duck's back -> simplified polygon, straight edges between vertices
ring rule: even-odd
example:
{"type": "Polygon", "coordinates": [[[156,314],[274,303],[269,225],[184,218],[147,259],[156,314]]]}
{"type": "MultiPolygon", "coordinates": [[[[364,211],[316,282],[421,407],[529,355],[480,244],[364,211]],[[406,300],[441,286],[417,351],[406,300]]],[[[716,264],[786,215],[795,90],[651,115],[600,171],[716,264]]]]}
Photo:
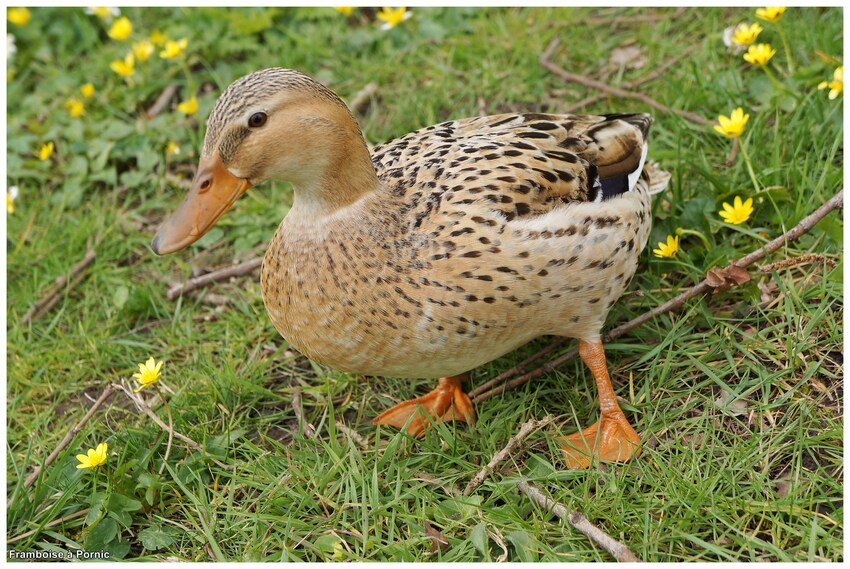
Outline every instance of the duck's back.
{"type": "Polygon", "coordinates": [[[299,276],[282,277],[264,268],[264,285],[283,287],[274,306],[266,300],[272,320],[287,339],[313,359],[340,369],[368,374],[425,377],[458,374],[495,358],[541,334],[558,334],[588,339],[597,336],[608,311],[634,274],[638,256],[648,239],[650,207],[646,176],[641,181],[650,117],[644,114],[596,116],[511,114],[451,121],[422,129],[372,149],[372,160],[383,189],[321,231],[310,232],[315,243],[299,243],[287,235],[287,218],[276,236],[278,267],[298,267],[299,276]],[[304,275],[322,279],[319,287],[306,285],[304,275]]]}

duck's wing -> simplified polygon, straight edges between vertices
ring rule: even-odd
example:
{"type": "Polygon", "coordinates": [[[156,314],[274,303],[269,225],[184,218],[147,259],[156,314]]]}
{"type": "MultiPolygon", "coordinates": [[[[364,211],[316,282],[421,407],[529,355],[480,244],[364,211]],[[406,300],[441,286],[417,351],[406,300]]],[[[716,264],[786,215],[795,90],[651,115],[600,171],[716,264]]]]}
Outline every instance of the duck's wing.
{"type": "Polygon", "coordinates": [[[409,207],[413,223],[436,222],[435,214],[464,210],[489,217],[495,214],[504,221],[542,215],[563,203],[580,202],[601,202],[634,189],[644,169],[648,133],[652,120],[649,114],[561,115],[536,114],[506,114],[449,121],[416,131],[373,149],[372,160],[380,180],[409,207]]]}

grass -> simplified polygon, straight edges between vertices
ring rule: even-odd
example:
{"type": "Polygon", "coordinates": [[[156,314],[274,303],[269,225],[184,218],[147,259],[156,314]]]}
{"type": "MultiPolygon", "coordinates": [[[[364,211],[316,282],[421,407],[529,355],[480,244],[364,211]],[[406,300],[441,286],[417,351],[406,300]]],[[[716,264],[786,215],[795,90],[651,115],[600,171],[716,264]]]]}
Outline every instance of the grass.
{"type": "MultiPolygon", "coordinates": [[[[414,17],[388,33],[377,29],[366,10],[347,19],[331,9],[125,9],[138,40],[156,30],[190,41],[185,57],[139,63],[131,86],[108,69],[129,47],[106,36],[106,26],[80,9],[36,8],[26,26],[9,25],[18,45],[7,84],[7,181],[20,189],[13,214],[7,215],[7,532],[16,551],[105,550],[115,559],[258,560],[609,561],[608,555],[517,493],[516,482],[525,478],[625,543],[642,559],[656,561],[843,561],[843,341],[842,222],[836,213],[769,261],[811,253],[839,262],[834,269],[822,262],[766,273],[751,269],[752,281],[657,318],[606,347],[614,384],[645,446],[640,458],[624,465],[602,465],[581,472],[564,470],[555,436],[591,423],[598,411],[593,380],[578,361],[479,405],[476,427],[441,425],[419,440],[368,423],[381,409],[430,388],[431,381],[359,377],[316,366],[289,349],[268,321],[256,278],[240,279],[170,302],[165,290],[200,269],[259,255],[291,202],[291,189],[283,183],[252,190],[197,247],[160,259],[147,248],[156,226],[176,206],[196,163],[205,118],[220,91],[232,80],[265,64],[304,69],[348,100],[371,80],[379,84],[379,97],[359,119],[370,142],[377,143],[434,122],[486,112],[557,111],[591,94],[542,70],[536,60],[553,36],[564,39],[552,59],[564,68],[615,84],[639,77],[688,49],[690,57],[641,90],[668,106],[714,118],[742,105],[751,115],[743,140],[757,178],[753,180],[741,155],[727,167],[731,141],[671,114],[655,112],[651,156],[674,175],[670,190],[655,199],[652,247],[680,226],[704,235],[683,234],[680,254],[666,261],[645,252],[635,285],[644,295],[625,298],[609,314],[609,326],[636,316],[785,230],[841,188],[843,174],[841,99],[831,102],[817,84],[830,78],[843,42],[842,9],[789,9],[781,21],[795,66],[792,74],[774,24],[766,24],[761,39],[778,47],[771,65],[781,90],[722,45],[723,28],[754,19],[752,9],[414,9],[414,17]],[[21,487],[28,471],[40,465],[108,383],[129,377],[150,354],[163,361],[174,428],[197,441],[229,471],[176,441],[166,462],[167,437],[120,393],[96,415],[30,489],[21,487]],[[457,493],[528,418],[556,414],[558,425],[532,435],[526,446],[468,498],[457,493]],[[23,327],[21,317],[47,286],[94,246],[98,257],[83,281],[43,318],[23,327]],[[179,101],[198,91],[200,111],[187,118],[170,107],[150,121],[141,114],[170,83],[179,86],[179,101]],[[716,216],[721,203],[737,195],[755,197],[755,214],[746,224],[730,227],[716,216]],[[76,470],[74,455],[105,441],[110,445],[109,462],[97,471],[76,470]],[[97,89],[82,118],[71,118],[62,105],[88,81],[97,89]],[[642,69],[608,65],[613,48],[639,45],[642,69]],[[302,391],[305,418],[318,428],[312,439],[299,428],[291,403],[295,388],[302,391]],[[434,547],[425,528],[439,530],[450,544],[444,550],[434,547]],[[338,430],[341,421],[366,439],[363,448],[338,430]],[[57,146],[52,158],[40,162],[35,153],[48,140],[57,146]],[[182,148],[178,156],[162,152],[170,140],[182,148]],[[226,304],[210,305],[209,292],[225,296],[226,304]]],[[[547,344],[545,337],[474,372],[474,382],[491,378],[547,344]]],[[[646,111],[634,101],[605,99],[584,112],[646,111]]]]}

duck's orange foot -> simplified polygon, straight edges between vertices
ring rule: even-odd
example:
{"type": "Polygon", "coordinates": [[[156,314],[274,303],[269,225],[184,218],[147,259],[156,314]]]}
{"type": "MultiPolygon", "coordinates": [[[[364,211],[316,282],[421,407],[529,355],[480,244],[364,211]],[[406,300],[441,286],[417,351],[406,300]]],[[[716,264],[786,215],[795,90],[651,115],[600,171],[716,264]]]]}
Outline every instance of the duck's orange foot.
{"type": "Polygon", "coordinates": [[[567,468],[574,469],[586,469],[594,459],[609,462],[625,462],[640,454],[640,440],[638,435],[618,408],[616,413],[603,414],[600,421],[582,431],[561,438],[564,442],[562,449],[567,468]]]}
{"type": "Polygon", "coordinates": [[[427,394],[415,399],[405,401],[385,411],[373,420],[373,424],[389,425],[401,429],[407,425],[407,433],[414,436],[421,436],[430,423],[428,416],[435,420],[462,420],[471,425],[475,420],[475,412],[469,397],[464,393],[461,387],[462,382],[467,378],[466,374],[449,377],[441,378],[437,387],[427,394]]]}

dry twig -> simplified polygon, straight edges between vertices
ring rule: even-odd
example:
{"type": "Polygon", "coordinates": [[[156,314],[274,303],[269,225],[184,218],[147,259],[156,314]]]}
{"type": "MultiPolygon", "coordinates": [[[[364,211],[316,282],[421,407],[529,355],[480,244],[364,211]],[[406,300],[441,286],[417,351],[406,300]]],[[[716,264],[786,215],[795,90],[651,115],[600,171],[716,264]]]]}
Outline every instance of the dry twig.
{"type": "Polygon", "coordinates": [[[86,508],[67,516],[55,519],[41,527],[31,530],[7,540],[7,545],[25,539],[46,529],[85,516],[89,513],[90,508],[86,508]]]}
{"type": "MultiPolygon", "coordinates": [[[[756,250],[736,261],[730,262],[730,267],[744,268],[750,265],[798,238],[807,232],[830,212],[843,206],[843,188],[818,208],[799,222],[795,227],[756,250]]],[[[603,336],[603,342],[608,342],[617,338],[657,316],[681,308],[687,300],[713,289],[705,278],[701,282],[664,303],[613,329],[603,336]]],[[[578,349],[573,349],[556,358],[549,361],[539,368],[486,391],[476,390],[476,394],[471,397],[473,403],[479,403],[505,391],[520,385],[551,371],[577,355],[578,349]]],[[[533,356],[524,361],[532,360],[533,356]]]]}
{"type": "MultiPolygon", "coordinates": [[[[109,384],[80,421],[75,425],[71,429],[47,458],[42,466],[37,466],[24,482],[23,488],[27,488],[33,484],[38,477],[42,469],[50,465],[58,456],[70,443],[78,432],[86,425],[97,410],[114,392],[114,387],[109,384]]],[[[7,508],[10,507],[11,499],[7,504],[7,508]]]]}
{"type": "Polygon", "coordinates": [[[511,438],[503,449],[494,454],[489,463],[485,466],[472,478],[463,491],[464,496],[470,495],[474,490],[480,486],[489,474],[516,449],[520,446],[527,437],[533,432],[551,422],[552,416],[547,416],[539,421],[532,418],[522,425],[516,435],[511,438]]]}
{"type": "Polygon", "coordinates": [[[354,96],[351,100],[349,106],[355,113],[361,114],[365,112],[378,90],[378,84],[375,82],[370,82],[357,93],[354,96]]]}
{"type": "Polygon", "coordinates": [[[779,261],[764,265],[758,265],[758,269],[763,272],[771,272],[778,269],[787,268],[802,264],[819,263],[828,265],[831,269],[835,268],[836,264],[834,260],[818,254],[809,254],[779,261]]]}
{"type": "Polygon", "coordinates": [[[518,489],[542,508],[552,513],[562,520],[567,522],[587,537],[594,543],[612,555],[619,562],[635,562],[639,561],[632,551],[624,544],[616,540],[595,525],[588,521],[586,517],[577,511],[569,512],[565,506],[544,495],[537,487],[525,481],[517,483],[518,489]]]}
{"type": "Polygon", "coordinates": [[[243,263],[208,273],[199,277],[193,278],[184,283],[174,286],[167,291],[167,299],[172,300],[183,294],[208,285],[220,281],[225,280],[231,277],[247,275],[259,268],[262,264],[262,257],[252,259],[243,263]]]}
{"type": "Polygon", "coordinates": [[[92,264],[96,257],[95,250],[91,249],[86,252],[83,259],[72,267],[67,275],[59,276],[38,301],[31,305],[21,320],[21,325],[26,325],[41,317],[57,304],[63,291],[69,291],[82,281],[84,271],[92,264]],[[67,288],[65,284],[69,282],[69,278],[73,278],[67,288]]]}
{"type": "Polygon", "coordinates": [[[702,116],[690,112],[671,108],[643,94],[614,87],[587,77],[569,72],[554,64],[550,59],[551,55],[560,42],[559,38],[555,36],[539,59],[539,64],[543,67],[567,81],[580,84],[618,97],[636,99],[651,107],[655,108],[663,112],[676,114],[686,119],[699,124],[705,125],[712,124],[702,116]]]}
{"type": "Polygon", "coordinates": [[[177,84],[169,84],[163,91],[154,103],[146,113],[148,120],[155,118],[169,103],[177,91],[178,87],[177,84]]]}
{"type": "Polygon", "coordinates": [[[335,424],[336,428],[344,434],[351,440],[355,442],[359,447],[363,449],[367,449],[369,445],[367,440],[362,436],[354,430],[349,427],[340,421],[336,421],[335,424]]]}
{"type": "Polygon", "coordinates": [[[301,392],[300,388],[296,387],[293,392],[291,404],[300,427],[305,437],[309,439],[316,435],[316,429],[312,424],[305,420],[303,416],[301,392]]]}

